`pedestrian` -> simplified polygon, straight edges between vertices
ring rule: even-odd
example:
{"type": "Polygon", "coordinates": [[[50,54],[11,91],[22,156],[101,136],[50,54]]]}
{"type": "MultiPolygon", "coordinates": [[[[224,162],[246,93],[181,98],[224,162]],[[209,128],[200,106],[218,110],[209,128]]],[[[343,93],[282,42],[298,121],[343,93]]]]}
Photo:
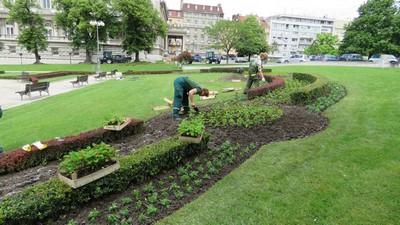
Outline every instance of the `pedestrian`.
{"type": "Polygon", "coordinates": [[[254,87],[258,87],[260,82],[261,81],[265,81],[265,79],[263,73],[262,74],[263,62],[265,62],[268,58],[268,57],[267,53],[260,53],[256,60],[253,61],[249,63],[248,77],[249,75],[248,80],[246,86],[243,93],[246,94],[247,94],[247,92],[252,86],[254,83],[254,87]]]}
{"type": "Polygon", "coordinates": [[[174,82],[174,89],[173,112],[173,118],[176,120],[180,120],[182,119],[179,117],[179,113],[183,105],[184,113],[188,114],[190,110],[189,103],[189,99],[191,104],[192,108],[196,108],[196,107],[193,96],[197,94],[200,96],[207,96],[208,98],[209,92],[207,88],[202,88],[199,84],[187,77],[183,76],[176,78],[174,82]]]}

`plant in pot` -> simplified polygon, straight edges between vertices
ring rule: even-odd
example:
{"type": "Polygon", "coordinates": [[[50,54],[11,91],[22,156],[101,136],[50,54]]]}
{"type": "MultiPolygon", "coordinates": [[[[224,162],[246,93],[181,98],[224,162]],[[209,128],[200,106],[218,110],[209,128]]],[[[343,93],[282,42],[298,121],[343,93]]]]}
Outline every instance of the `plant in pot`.
{"type": "Polygon", "coordinates": [[[103,129],[112,130],[117,130],[117,131],[121,130],[127,125],[128,125],[131,120],[128,118],[120,116],[115,115],[107,117],[106,124],[103,128],[103,129]]]}
{"type": "Polygon", "coordinates": [[[200,117],[196,117],[194,118],[186,119],[182,120],[179,126],[178,127],[178,133],[180,134],[179,139],[185,141],[193,143],[199,143],[205,130],[205,126],[203,121],[200,117]]]}
{"type": "Polygon", "coordinates": [[[105,176],[116,170],[120,167],[118,159],[119,155],[118,150],[102,142],[103,143],[98,144],[94,144],[84,149],[78,151],[74,151],[64,156],[64,160],[60,163],[59,176],[60,179],[72,187],[75,188],[79,187],[105,176]]]}

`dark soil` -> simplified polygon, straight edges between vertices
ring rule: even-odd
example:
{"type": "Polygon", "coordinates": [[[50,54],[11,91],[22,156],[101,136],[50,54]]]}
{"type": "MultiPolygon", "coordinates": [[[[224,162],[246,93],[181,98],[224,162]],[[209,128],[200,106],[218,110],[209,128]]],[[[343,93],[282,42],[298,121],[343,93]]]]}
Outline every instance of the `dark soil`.
{"type": "MultiPolygon", "coordinates": [[[[214,149],[222,145],[225,141],[245,147],[254,144],[257,151],[261,146],[270,143],[299,138],[306,137],[321,131],[328,125],[328,119],[310,112],[301,107],[293,106],[280,106],[284,111],[284,115],[277,121],[272,124],[251,126],[251,128],[237,127],[216,128],[208,127],[206,129],[212,136],[209,146],[210,149],[214,149]]],[[[145,122],[146,127],[144,132],[109,144],[118,149],[123,156],[141,147],[172,136],[177,134],[177,129],[179,122],[172,120],[171,112],[168,111],[145,122]]],[[[6,196],[11,195],[31,185],[47,180],[56,175],[59,162],[55,162],[48,165],[38,167],[12,174],[0,177],[0,200],[6,196]]],[[[63,215],[48,224],[67,224],[70,219],[74,219],[79,224],[89,224],[87,220],[89,212],[95,208],[103,213],[95,222],[90,222],[90,224],[108,224],[107,217],[109,214],[108,208],[113,201],[118,202],[119,209],[115,214],[119,215],[122,208],[121,198],[128,196],[132,198],[132,190],[141,188],[141,185],[134,185],[125,192],[107,196],[101,199],[93,201],[78,208],[75,212],[63,215]]],[[[143,224],[150,224],[174,212],[182,206],[196,198],[203,193],[216,182],[238,166],[255,152],[251,152],[237,156],[238,160],[219,169],[219,173],[212,176],[208,179],[204,179],[202,185],[198,187],[193,187],[192,194],[187,194],[181,199],[176,199],[172,201],[170,206],[158,211],[156,215],[147,219],[143,224]]],[[[152,180],[155,185],[162,181],[166,187],[172,182],[167,179],[168,176],[176,176],[177,170],[171,170],[159,175],[152,180]]],[[[133,202],[128,210],[132,213],[127,218],[131,217],[136,222],[140,211],[133,215],[134,208],[133,202]]],[[[197,157],[206,159],[206,155],[197,157]]],[[[173,199],[173,195],[168,198],[173,199]]],[[[121,222],[121,218],[117,221],[121,222]]]]}

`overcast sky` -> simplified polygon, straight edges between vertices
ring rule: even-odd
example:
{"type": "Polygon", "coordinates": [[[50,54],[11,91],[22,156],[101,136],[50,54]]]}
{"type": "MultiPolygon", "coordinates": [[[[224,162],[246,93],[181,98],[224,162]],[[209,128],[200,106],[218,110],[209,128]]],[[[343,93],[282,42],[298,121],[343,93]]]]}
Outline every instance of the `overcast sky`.
{"type": "MultiPolygon", "coordinates": [[[[358,16],[357,10],[359,6],[366,2],[366,0],[254,0],[250,1],[242,0],[184,0],[184,3],[189,3],[216,6],[220,2],[224,12],[224,18],[228,18],[230,19],[233,14],[238,14],[245,15],[254,14],[260,16],[266,17],[278,14],[285,14],[302,15],[320,17],[327,16],[328,18],[341,19],[347,19],[351,20],[358,16]]],[[[180,0],[165,0],[166,4],[169,9],[180,9],[180,0]]]]}

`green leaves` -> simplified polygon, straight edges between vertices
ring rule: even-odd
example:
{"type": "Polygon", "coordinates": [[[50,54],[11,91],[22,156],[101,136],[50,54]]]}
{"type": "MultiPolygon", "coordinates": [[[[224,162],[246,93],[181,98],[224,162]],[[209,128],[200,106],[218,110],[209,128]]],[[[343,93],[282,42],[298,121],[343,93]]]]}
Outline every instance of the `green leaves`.
{"type": "Polygon", "coordinates": [[[182,120],[178,128],[178,131],[180,135],[187,136],[196,137],[200,135],[204,132],[205,128],[205,126],[203,120],[199,117],[193,117],[195,118],[186,119],[182,120]]]}

